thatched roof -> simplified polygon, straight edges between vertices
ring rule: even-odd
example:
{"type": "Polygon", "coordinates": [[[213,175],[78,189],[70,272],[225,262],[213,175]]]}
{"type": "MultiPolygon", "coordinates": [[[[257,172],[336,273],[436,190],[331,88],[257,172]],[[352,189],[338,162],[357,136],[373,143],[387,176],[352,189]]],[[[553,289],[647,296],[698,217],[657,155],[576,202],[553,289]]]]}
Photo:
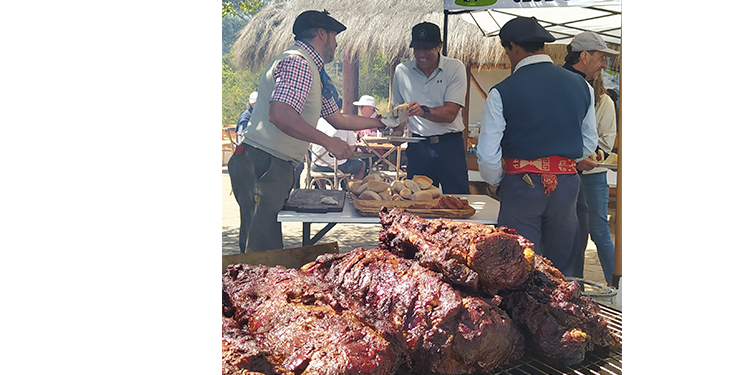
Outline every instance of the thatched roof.
{"type": "MultiPolygon", "coordinates": [[[[255,70],[268,63],[276,55],[294,43],[292,28],[295,18],[305,10],[327,10],[333,17],[347,26],[347,30],[339,34],[337,40],[344,56],[353,56],[355,52],[363,59],[380,51],[396,60],[407,60],[412,58],[412,50],[409,46],[411,39],[411,27],[425,21],[439,25],[443,31],[443,0],[431,0],[416,2],[397,0],[375,0],[363,1],[351,0],[329,1],[307,0],[273,0],[250,20],[233,47],[236,63],[239,68],[255,70]]],[[[509,64],[497,37],[486,38],[478,27],[452,14],[448,20],[447,55],[458,59],[467,65],[484,66],[505,66],[509,64]]],[[[546,52],[559,64],[565,55],[565,45],[551,44],[546,46],[546,52]]]]}

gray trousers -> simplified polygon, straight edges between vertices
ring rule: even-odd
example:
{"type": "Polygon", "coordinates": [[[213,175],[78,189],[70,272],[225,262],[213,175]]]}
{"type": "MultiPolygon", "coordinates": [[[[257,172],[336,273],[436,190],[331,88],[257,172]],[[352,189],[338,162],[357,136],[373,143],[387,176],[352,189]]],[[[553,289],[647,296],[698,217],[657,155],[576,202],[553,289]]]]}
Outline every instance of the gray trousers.
{"type": "Polygon", "coordinates": [[[498,217],[498,225],[504,225],[515,230],[521,235],[534,243],[534,252],[547,258],[566,276],[575,277],[573,266],[577,256],[574,244],[579,225],[576,213],[576,202],[581,179],[577,174],[557,175],[558,184],[555,190],[549,196],[545,194],[540,175],[535,173],[528,173],[536,187],[532,188],[522,179],[522,174],[512,175],[505,175],[496,193],[500,196],[500,209],[498,217]]]}
{"type": "Polygon", "coordinates": [[[228,168],[232,189],[240,208],[240,217],[241,221],[239,243],[241,253],[279,249],[283,248],[283,243],[281,225],[277,220],[277,214],[282,208],[293,186],[294,178],[294,165],[281,159],[277,158],[262,150],[243,144],[244,151],[231,157],[228,164],[228,168]]]}

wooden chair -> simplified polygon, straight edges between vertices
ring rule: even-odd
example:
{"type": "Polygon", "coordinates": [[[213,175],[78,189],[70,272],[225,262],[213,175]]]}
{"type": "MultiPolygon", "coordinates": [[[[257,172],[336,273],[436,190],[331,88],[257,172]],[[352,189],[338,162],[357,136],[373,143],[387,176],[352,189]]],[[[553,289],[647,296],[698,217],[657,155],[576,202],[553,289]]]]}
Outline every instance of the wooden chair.
{"type": "Polygon", "coordinates": [[[222,165],[226,165],[227,160],[226,155],[227,151],[232,156],[234,152],[237,145],[236,138],[235,125],[224,125],[222,128],[222,165]]]}
{"type": "Polygon", "coordinates": [[[305,167],[306,171],[305,184],[305,189],[313,189],[315,186],[320,189],[339,190],[343,190],[342,182],[343,183],[345,188],[348,182],[354,176],[351,174],[342,172],[338,168],[337,158],[334,159],[334,163],[330,163],[324,160],[318,155],[311,151],[311,146],[305,157],[305,167]],[[323,172],[311,171],[315,161],[320,161],[333,170],[333,172],[323,172]]]}

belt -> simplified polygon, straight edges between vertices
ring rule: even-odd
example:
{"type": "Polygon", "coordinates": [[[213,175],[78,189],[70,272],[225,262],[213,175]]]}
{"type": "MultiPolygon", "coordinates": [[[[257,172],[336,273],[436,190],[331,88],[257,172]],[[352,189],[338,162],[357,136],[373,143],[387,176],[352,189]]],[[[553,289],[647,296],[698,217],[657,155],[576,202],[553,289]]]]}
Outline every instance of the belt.
{"type": "Polygon", "coordinates": [[[412,133],[413,136],[416,137],[426,138],[427,141],[432,144],[436,144],[443,140],[444,140],[456,137],[462,137],[464,133],[460,132],[453,132],[444,134],[440,135],[430,136],[425,136],[419,135],[415,133],[412,133]]]}

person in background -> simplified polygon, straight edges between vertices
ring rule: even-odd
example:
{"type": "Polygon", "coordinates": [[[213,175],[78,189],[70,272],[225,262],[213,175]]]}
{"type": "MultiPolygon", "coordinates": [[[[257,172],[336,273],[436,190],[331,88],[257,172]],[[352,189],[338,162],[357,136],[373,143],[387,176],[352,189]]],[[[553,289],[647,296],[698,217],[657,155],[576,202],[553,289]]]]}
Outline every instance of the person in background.
{"type": "MultiPolygon", "coordinates": [[[[599,169],[597,173],[593,173],[597,164],[590,159],[586,159],[577,165],[582,182],[577,199],[577,214],[579,222],[579,230],[575,241],[576,255],[575,269],[574,273],[576,277],[583,277],[584,260],[589,234],[596,245],[598,253],[607,283],[611,285],[613,271],[615,247],[611,238],[607,219],[608,187],[606,179],[607,169],[603,168],[599,169]]],[[[606,93],[601,78],[601,72],[607,65],[607,56],[617,56],[619,52],[608,48],[605,42],[598,34],[591,32],[584,32],[577,35],[567,46],[568,53],[565,59],[564,68],[577,74],[584,78],[587,82],[592,83],[596,80],[601,80],[600,89],[602,95],[606,93]]],[[[594,151],[601,149],[607,154],[612,150],[616,134],[615,108],[611,105],[603,107],[613,111],[612,119],[605,117],[605,110],[601,112],[604,123],[597,122],[599,140],[598,147],[594,151]]],[[[593,84],[597,111],[604,96],[595,92],[595,84],[593,84]]],[[[612,103],[611,99],[606,95],[608,101],[612,103]]]]}
{"type": "Polygon", "coordinates": [[[409,46],[413,48],[414,60],[402,63],[397,66],[393,75],[391,104],[395,106],[404,103],[408,103],[408,128],[413,137],[422,137],[427,139],[417,142],[409,143],[406,149],[407,165],[407,178],[417,175],[425,175],[432,179],[434,187],[440,185],[444,194],[469,194],[469,187],[465,145],[463,134],[464,127],[461,111],[465,103],[467,86],[466,68],[461,61],[441,55],[442,40],[439,26],[428,22],[423,22],[412,27],[412,42],[409,46]]]}
{"type": "Polygon", "coordinates": [[[255,91],[250,94],[249,99],[249,105],[245,111],[241,113],[238,119],[236,128],[237,138],[237,144],[241,143],[243,132],[247,126],[254,108],[256,101],[258,97],[258,93],[259,92],[255,91]]]}
{"type": "Polygon", "coordinates": [[[323,117],[336,129],[358,130],[384,126],[379,120],[341,113],[337,103],[337,92],[324,69],[324,64],[333,61],[337,45],[336,36],[347,28],[330,16],[328,12],[309,10],[298,15],[293,26],[295,43],[273,59],[261,76],[257,92],[262,100],[256,104],[242,141],[229,161],[228,168],[233,191],[240,208],[241,223],[239,245],[242,253],[284,248],[280,224],[276,216],[283,206],[294,184],[294,171],[305,155],[310,143],[321,145],[339,159],[347,159],[353,152],[350,145],[338,138],[329,136],[316,129],[318,118],[323,117]]]}
{"type": "Polygon", "coordinates": [[[505,23],[498,35],[512,66],[512,74],[493,87],[488,93],[478,142],[477,155],[480,174],[487,183],[496,187],[500,202],[498,225],[509,227],[533,243],[535,253],[546,257],[566,276],[573,276],[575,253],[574,241],[578,226],[575,204],[580,184],[575,161],[590,156],[597,143],[594,103],[592,89],[581,77],[553,64],[551,58],[544,53],[544,43],[555,41],[554,37],[541,26],[535,18],[517,17],[505,23]]]}
{"type": "MultiPolygon", "coordinates": [[[[379,110],[376,106],[376,102],[373,96],[366,95],[362,95],[358,101],[352,103],[359,108],[360,114],[362,116],[370,118],[375,118],[379,115],[375,112],[379,110]]],[[[359,139],[363,137],[374,137],[378,136],[377,129],[366,129],[357,132],[358,138],[359,139]]]]}
{"type": "MultiPolygon", "coordinates": [[[[336,158],[322,146],[317,144],[311,144],[311,151],[314,155],[312,157],[313,162],[312,171],[319,172],[335,172],[329,165],[334,165],[336,158]]],[[[340,130],[333,128],[324,118],[319,118],[316,129],[332,137],[336,137],[345,141],[353,147],[357,141],[355,132],[348,130],[340,130]]],[[[365,163],[359,159],[337,159],[338,170],[345,173],[352,174],[355,180],[363,180],[365,172],[365,163]]]]}

